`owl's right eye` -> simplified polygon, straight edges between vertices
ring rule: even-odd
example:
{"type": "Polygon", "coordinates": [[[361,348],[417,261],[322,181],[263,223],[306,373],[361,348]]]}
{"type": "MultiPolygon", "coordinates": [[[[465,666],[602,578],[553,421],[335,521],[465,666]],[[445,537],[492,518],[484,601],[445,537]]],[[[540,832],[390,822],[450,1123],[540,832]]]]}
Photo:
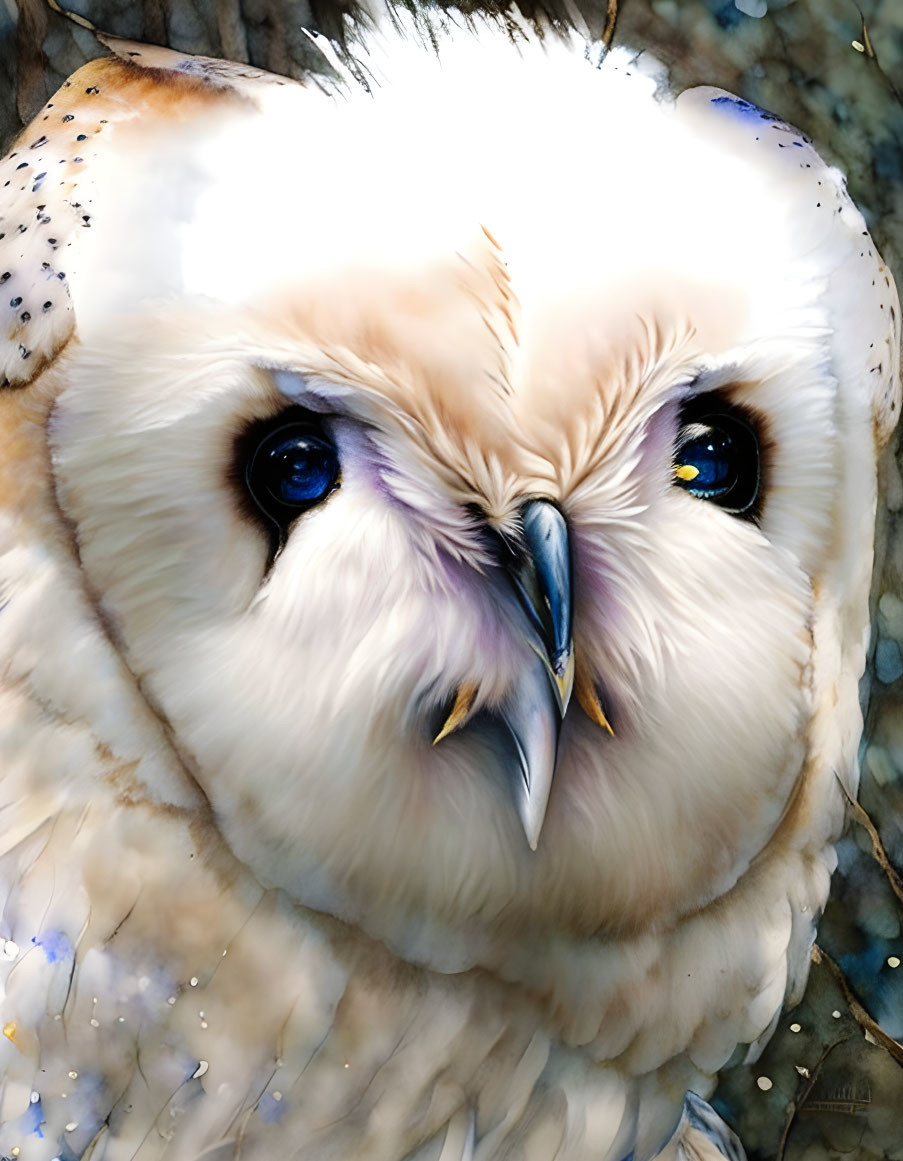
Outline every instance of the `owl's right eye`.
{"type": "Polygon", "coordinates": [[[284,413],[266,425],[258,425],[244,437],[244,483],[257,509],[277,527],[282,539],[290,525],[300,514],[325,500],[339,484],[340,470],[337,448],[317,416],[301,411],[284,413]]]}
{"type": "Polygon", "coordinates": [[[673,457],[673,483],[699,499],[706,500],[735,515],[756,520],[759,507],[761,484],[760,450],[756,432],[749,419],[739,411],[710,398],[702,397],[691,402],[683,411],[673,457]]]}

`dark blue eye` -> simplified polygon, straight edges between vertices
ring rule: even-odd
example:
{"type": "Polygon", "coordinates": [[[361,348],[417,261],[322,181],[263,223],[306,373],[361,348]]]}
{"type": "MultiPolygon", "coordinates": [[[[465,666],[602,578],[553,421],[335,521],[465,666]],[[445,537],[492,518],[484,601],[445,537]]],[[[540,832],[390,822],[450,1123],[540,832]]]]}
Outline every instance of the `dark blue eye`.
{"type": "MultiPolygon", "coordinates": [[[[675,444],[673,468],[675,484],[698,498],[708,500],[733,513],[754,515],[759,492],[760,473],[758,441],[751,425],[734,413],[692,415],[688,407],[675,444]]],[[[698,411],[698,400],[693,410],[698,411]]]]}
{"type": "Polygon", "coordinates": [[[299,422],[284,420],[277,425],[265,428],[251,445],[245,473],[246,486],[257,507],[277,525],[283,536],[289,525],[300,513],[324,500],[339,484],[340,468],[336,448],[316,416],[299,422]]]}
{"type": "Polygon", "coordinates": [[[332,490],[338,476],[338,461],[335,448],[319,436],[305,433],[281,431],[270,437],[258,451],[256,466],[258,477],[272,497],[279,502],[288,506],[306,507],[319,501],[332,490]]]}
{"type": "Polygon", "coordinates": [[[738,466],[732,440],[729,434],[717,428],[701,424],[692,424],[685,428],[675,454],[675,475],[685,489],[694,495],[704,498],[716,498],[725,494],[736,482],[738,466]]]}

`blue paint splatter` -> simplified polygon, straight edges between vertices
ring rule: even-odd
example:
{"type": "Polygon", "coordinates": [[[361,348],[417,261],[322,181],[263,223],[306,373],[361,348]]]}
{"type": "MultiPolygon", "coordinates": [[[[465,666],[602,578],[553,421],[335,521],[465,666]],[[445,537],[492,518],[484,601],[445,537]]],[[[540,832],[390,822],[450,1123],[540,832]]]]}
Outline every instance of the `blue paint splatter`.
{"type": "Polygon", "coordinates": [[[262,1096],[258,1104],[258,1111],[260,1118],[264,1123],[271,1124],[278,1123],[283,1117],[285,1113],[285,1100],[277,1100],[270,1094],[268,1093],[262,1096]]]}
{"type": "Polygon", "coordinates": [[[13,1120],[7,1123],[7,1128],[16,1134],[24,1137],[32,1135],[40,1139],[45,1138],[41,1127],[46,1123],[40,1096],[37,1092],[32,1092],[30,1101],[24,1112],[13,1120]]]}
{"type": "Polygon", "coordinates": [[[33,1100],[26,1112],[24,1116],[24,1123],[25,1131],[32,1133],[42,1139],[44,1135],[41,1128],[45,1120],[39,1095],[37,1100],[33,1100]]]}
{"type": "Polygon", "coordinates": [[[74,950],[67,936],[63,932],[52,930],[32,938],[32,942],[43,949],[48,963],[52,964],[68,959],[73,956],[74,950]]]}
{"type": "Polygon", "coordinates": [[[730,95],[723,95],[709,99],[711,104],[735,115],[740,119],[745,120],[764,121],[772,123],[781,122],[779,117],[744,99],[730,95]]]}
{"type": "Polygon", "coordinates": [[[691,1091],[686,1094],[684,1105],[684,1114],[689,1125],[707,1138],[727,1161],[745,1161],[746,1155],[738,1138],[713,1107],[696,1094],[691,1091]]]}

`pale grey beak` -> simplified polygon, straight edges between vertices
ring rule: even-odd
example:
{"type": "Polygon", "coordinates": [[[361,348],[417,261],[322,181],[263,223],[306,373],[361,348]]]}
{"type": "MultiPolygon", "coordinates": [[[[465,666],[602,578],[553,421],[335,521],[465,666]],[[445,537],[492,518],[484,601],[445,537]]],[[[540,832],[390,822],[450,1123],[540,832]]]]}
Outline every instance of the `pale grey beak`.
{"type": "Polygon", "coordinates": [[[528,500],[522,511],[524,547],[508,567],[522,605],[537,636],[536,659],[523,674],[500,714],[513,739],[521,776],[516,788],[518,810],[530,848],[536,850],[546,811],[554,772],[561,721],[568,705],[574,685],[573,616],[573,585],[569,536],[564,516],[550,500],[528,500]]]}
{"type": "MultiPolygon", "coordinates": [[[[575,684],[575,667],[573,643],[573,581],[567,524],[560,510],[549,500],[537,499],[528,501],[522,509],[523,542],[506,566],[531,628],[526,637],[534,651],[497,714],[511,738],[514,761],[512,774],[516,804],[529,847],[536,851],[546,812],[556,763],[560,728],[575,684]]],[[[466,681],[457,691],[454,702],[434,740],[434,746],[467,723],[477,703],[478,686],[466,681]]],[[[586,697],[581,697],[581,704],[589,704],[586,697]]]]}
{"type": "Polygon", "coordinates": [[[546,662],[537,653],[523,672],[498,714],[511,736],[517,767],[513,774],[513,788],[516,804],[530,850],[536,850],[545,816],[556,762],[561,717],[554,687],[550,682],[546,662]]]}

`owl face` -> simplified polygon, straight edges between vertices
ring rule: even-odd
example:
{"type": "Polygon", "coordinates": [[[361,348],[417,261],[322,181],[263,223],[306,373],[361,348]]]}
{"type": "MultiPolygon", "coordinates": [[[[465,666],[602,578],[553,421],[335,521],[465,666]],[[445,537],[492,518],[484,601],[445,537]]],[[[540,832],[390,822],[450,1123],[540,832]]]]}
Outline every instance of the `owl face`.
{"type": "Polygon", "coordinates": [[[875,424],[895,389],[873,374],[875,344],[889,346],[887,316],[873,310],[861,220],[817,155],[787,127],[709,90],[662,104],[646,81],[539,49],[524,57],[509,47],[483,57],[450,49],[441,67],[422,59],[376,93],[335,96],[291,86],[219,117],[120,127],[116,149],[96,157],[92,230],[70,272],[80,332],[53,372],[59,391],[48,428],[57,500],[72,530],[89,592],[147,702],[163,721],[233,851],[266,883],[360,925],[412,956],[444,968],[498,960],[506,941],[642,929],[672,922],[731,890],[769,846],[795,843],[829,770],[853,779],[874,497],[875,424]],[[502,80],[515,114],[506,123],[483,112],[502,80]],[[850,302],[874,323],[858,328],[844,314],[850,302]]]}

